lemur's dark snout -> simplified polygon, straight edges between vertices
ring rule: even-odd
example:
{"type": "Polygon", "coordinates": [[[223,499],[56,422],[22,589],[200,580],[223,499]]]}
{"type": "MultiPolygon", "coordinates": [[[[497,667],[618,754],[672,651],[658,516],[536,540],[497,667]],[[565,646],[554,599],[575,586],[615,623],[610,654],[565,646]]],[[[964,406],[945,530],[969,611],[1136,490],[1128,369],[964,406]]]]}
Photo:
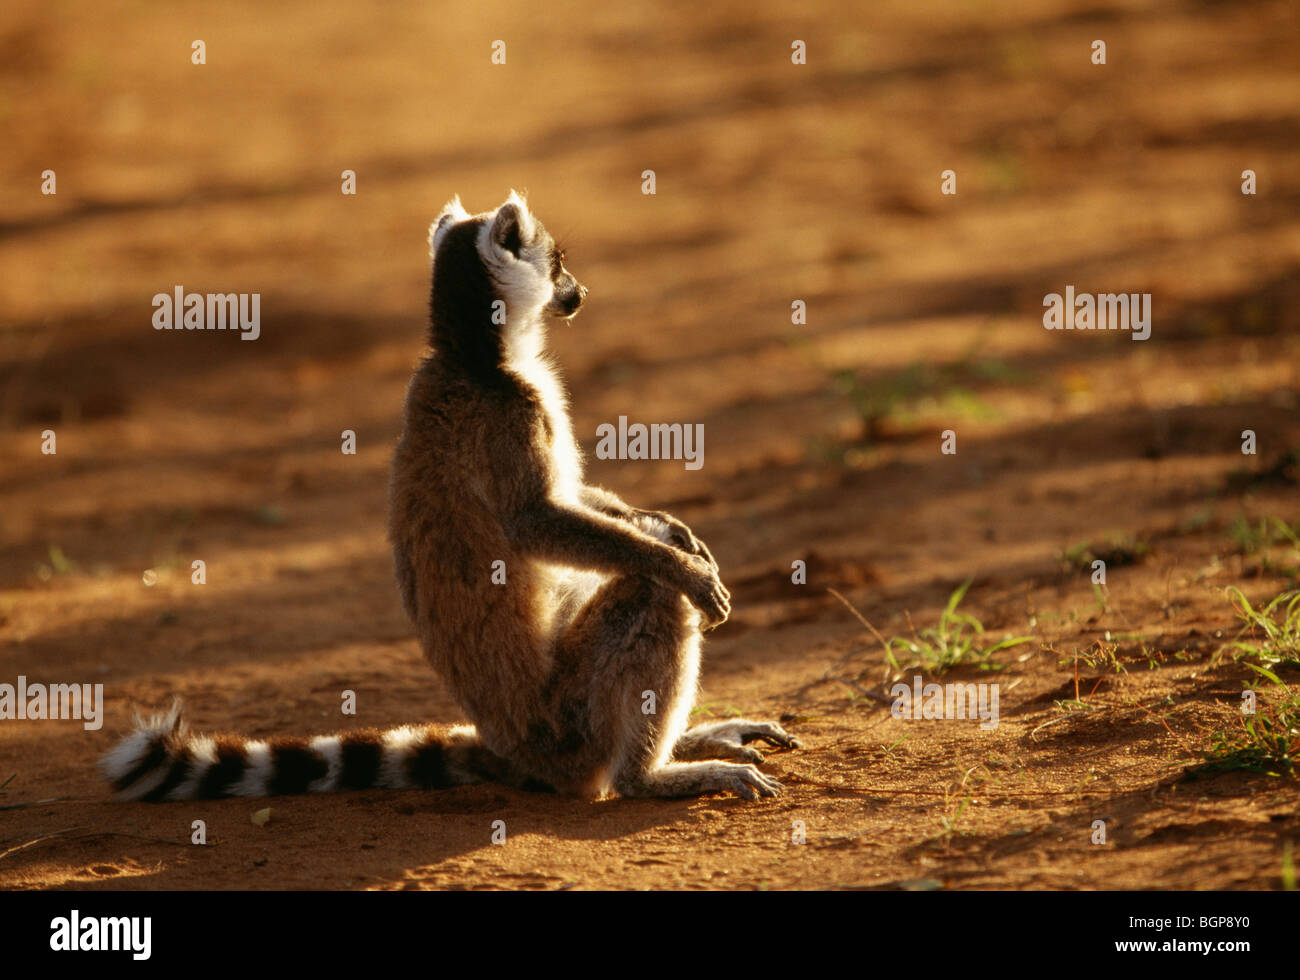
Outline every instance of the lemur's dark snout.
{"type": "Polygon", "coordinates": [[[576,314],[587,294],[587,288],[576,282],[569,288],[561,291],[557,290],[550,307],[552,312],[559,317],[567,318],[576,314]]]}

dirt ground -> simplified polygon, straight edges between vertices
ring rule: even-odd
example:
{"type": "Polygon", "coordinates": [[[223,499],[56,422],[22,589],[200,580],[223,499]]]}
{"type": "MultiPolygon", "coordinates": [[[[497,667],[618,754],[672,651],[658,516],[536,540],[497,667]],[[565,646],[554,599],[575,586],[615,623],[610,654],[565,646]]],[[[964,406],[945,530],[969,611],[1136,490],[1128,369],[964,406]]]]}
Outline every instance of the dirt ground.
{"type": "Polygon", "coordinates": [[[1300,267],[1300,13],[1280,2],[803,3],[398,5],[296,4],[65,5],[12,0],[0,25],[0,682],[104,683],[103,729],[71,721],[0,721],[0,888],[813,889],[1281,889],[1300,829],[1297,779],[1236,771],[1189,777],[1219,731],[1240,729],[1241,691],[1255,674],[1219,651],[1241,628],[1225,590],[1236,585],[1256,604],[1300,585],[1296,549],[1243,545],[1238,519],[1299,521],[1300,267]],[[265,802],[113,803],[93,764],[141,706],[183,697],[195,728],[265,736],[463,718],[419,653],[400,606],[384,536],[387,472],[406,381],[422,350],[427,290],[426,225],[454,192],[474,211],[494,208],[512,186],[524,189],[591,293],[584,313],[551,334],[589,457],[603,421],[704,423],[706,464],[590,460],[589,476],[639,506],[671,509],[710,543],[733,594],[733,619],[707,638],[698,717],[779,717],[806,745],[764,763],[788,788],[780,800],[582,801],[485,785],[434,793],[384,791],[275,799],[266,826],[249,819],[265,802]],[[959,667],[940,679],[999,683],[1001,724],[898,720],[866,691],[885,691],[885,650],[832,588],[886,639],[926,629],[969,577],[963,604],[992,637],[1033,637],[992,657],[1001,671],[959,667]],[[174,288],[261,293],[262,337],[153,331],[151,297],[174,288]],[[1065,288],[1152,294],[1152,337],[1044,331],[1042,301],[1065,288]],[[1105,590],[1093,590],[1087,548],[1110,555],[1105,590]],[[340,714],[342,690],[358,693],[357,716],[340,714]],[[44,169],[57,171],[57,195],[38,193],[44,169]],[[1107,64],[1089,63],[1093,39],[1107,41],[1107,64]],[[807,41],[808,64],[791,64],[792,40],[807,41]],[[943,170],[956,171],[957,195],[939,194],[943,170]],[[206,65],[190,64],[192,40],[206,41],[206,65]],[[356,431],[357,454],[339,452],[343,429],[356,431]],[[190,583],[192,560],[206,561],[207,584],[190,583]],[[507,64],[489,63],[495,39],[506,40],[507,64]],[[643,170],[656,170],[657,194],[641,194],[643,170]],[[807,324],[791,324],[793,300],[807,303],[807,324]],[[208,846],[189,843],[201,818],[208,846]]]}

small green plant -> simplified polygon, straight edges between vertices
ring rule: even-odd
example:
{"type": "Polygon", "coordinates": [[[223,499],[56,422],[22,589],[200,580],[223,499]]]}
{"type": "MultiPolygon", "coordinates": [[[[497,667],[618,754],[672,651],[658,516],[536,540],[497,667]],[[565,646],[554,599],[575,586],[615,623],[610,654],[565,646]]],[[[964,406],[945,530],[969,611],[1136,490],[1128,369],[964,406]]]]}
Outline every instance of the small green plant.
{"type": "Polygon", "coordinates": [[[1148,670],[1154,671],[1162,665],[1166,658],[1166,653],[1144,643],[1140,649],[1140,658],[1147,661],[1148,670]]]}
{"type": "Polygon", "coordinates": [[[1239,514],[1234,519],[1228,530],[1228,536],[1243,554],[1255,554],[1271,544],[1272,533],[1268,526],[1266,518],[1261,518],[1257,526],[1246,519],[1244,515],[1239,514]]]}
{"type": "Polygon", "coordinates": [[[891,759],[895,758],[893,750],[899,746],[907,737],[906,732],[901,736],[888,746],[886,746],[882,743],[880,747],[891,759]]]}
{"type": "Polygon", "coordinates": [[[1262,517],[1256,522],[1249,521],[1244,514],[1238,514],[1229,527],[1227,533],[1240,552],[1247,555],[1256,554],[1273,544],[1276,532],[1268,517],[1262,517]]]}
{"type": "Polygon", "coordinates": [[[834,375],[833,384],[836,392],[846,398],[857,417],[860,428],[857,438],[869,443],[880,442],[885,434],[884,422],[903,405],[919,397],[924,388],[918,367],[914,366],[888,377],[868,380],[863,378],[854,370],[841,370],[834,375]]]}
{"type": "Polygon", "coordinates": [[[1103,587],[1095,582],[1091,584],[1094,600],[1099,615],[1104,615],[1108,612],[1109,606],[1107,593],[1103,587]]]}
{"type": "Polygon", "coordinates": [[[1241,715],[1238,730],[1221,730],[1213,734],[1210,749],[1206,754],[1207,763],[1202,769],[1208,771],[1243,770],[1278,776],[1295,776],[1300,756],[1300,697],[1270,671],[1249,663],[1251,668],[1271,680],[1283,692],[1275,703],[1265,703],[1261,700],[1254,714],[1241,715]]]}
{"type": "Polygon", "coordinates": [[[1300,532],[1300,524],[1292,525],[1277,517],[1262,517],[1254,524],[1239,514],[1229,529],[1229,534],[1242,554],[1257,557],[1261,568],[1267,572],[1289,576],[1300,574],[1300,532]]]}
{"type": "Polygon", "coordinates": [[[1273,668],[1279,665],[1300,666],[1300,590],[1281,593],[1260,609],[1255,609],[1241,591],[1234,586],[1227,589],[1225,593],[1244,625],[1238,639],[1221,647],[1221,652],[1230,651],[1234,659],[1251,661],[1265,668],[1273,668]]]}
{"type": "Polygon", "coordinates": [[[1105,672],[1128,673],[1118,655],[1118,644],[1113,642],[1105,642],[1097,639],[1091,647],[1076,652],[1077,659],[1090,669],[1105,672]]]}
{"type": "Polygon", "coordinates": [[[1054,700],[1054,706],[1059,710],[1069,712],[1074,712],[1086,710],[1101,710],[1100,706],[1090,704],[1084,700],[1076,699],[1054,700]]]}
{"type": "Polygon", "coordinates": [[[1239,514],[1234,520],[1228,531],[1229,536],[1243,554],[1252,555],[1258,554],[1276,545],[1287,544],[1300,549],[1300,525],[1292,526],[1278,517],[1264,516],[1254,523],[1250,522],[1244,515],[1239,514]]]}
{"type": "Polygon", "coordinates": [[[993,419],[998,415],[979,395],[977,389],[991,385],[1004,386],[1029,382],[1030,376],[1016,367],[996,357],[982,355],[986,335],[975,337],[955,362],[937,365],[926,362],[915,362],[895,372],[867,378],[852,368],[835,371],[831,377],[833,390],[849,402],[859,425],[858,440],[868,444],[878,443],[887,437],[890,426],[903,427],[913,423],[916,416],[937,413],[947,418],[993,419]]]}
{"type": "Polygon", "coordinates": [[[942,831],[941,837],[946,840],[957,834],[963,834],[967,833],[958,826],[964,812],[972,801],[972,796],[965,796],[951,814],[940,816],[939,821],[942,831]]]}
{"type": "Polygon", "coordinates": [[[941,615],[937,626],[916,632],[914,628],[911,637],[895,637],[888,641],[886,649],[890,664],[897,672],[915,666],[934,673],[940,673],[963,663],[976,662],[985,667],[995,667],[989,662],[992,655],[1002,650],[1032,641],[1032,637],[1024,636],[1005,639],[988,647],[983,643],[984,627],[978,618],[958,611],[958,606],[964,597],[973,580],[968,579],[952,593],[941,615]],[[896,651],[902,652],[907,659],[902,661],[894,655],[896,651]]]}

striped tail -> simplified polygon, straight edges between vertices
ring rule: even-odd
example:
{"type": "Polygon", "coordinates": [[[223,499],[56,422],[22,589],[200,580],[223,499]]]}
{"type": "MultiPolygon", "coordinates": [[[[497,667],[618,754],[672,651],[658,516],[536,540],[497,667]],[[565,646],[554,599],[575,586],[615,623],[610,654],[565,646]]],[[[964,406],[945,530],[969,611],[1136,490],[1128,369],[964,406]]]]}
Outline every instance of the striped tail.
{"type": "Polygon", "coordinates": [[[277,737],[259,741],[231,735],[202,736],[189,734],[179,702],[168,711],[150,718],[137,718],[137,728],[101,758],[100,766],[120,799],[152,802],[233,797],[257,797],[370,788],[435,789],[487,781],[511,782],[508,763],[484,747],[473,727],[408,726],[384,731],[366,729],[319,737],[277,737]]]}

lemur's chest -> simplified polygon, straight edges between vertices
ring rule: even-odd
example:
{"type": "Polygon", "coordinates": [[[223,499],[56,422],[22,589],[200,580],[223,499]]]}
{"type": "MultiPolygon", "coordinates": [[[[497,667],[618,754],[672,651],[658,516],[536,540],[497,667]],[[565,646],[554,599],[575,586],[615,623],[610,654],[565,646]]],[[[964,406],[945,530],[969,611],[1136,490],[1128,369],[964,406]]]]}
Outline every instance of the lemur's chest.
{"type": "Polygon", "coordinates": [[[540,358],[531,358],[510,364],[516,374],[537,392],[542,409],[539,436],[544,442],[552,460],[552,492],[557,498],[568,501],[577,501],[582,481],[582,464],[581,455],[572,428],[566,393],[553,368],[540,358]]]}

